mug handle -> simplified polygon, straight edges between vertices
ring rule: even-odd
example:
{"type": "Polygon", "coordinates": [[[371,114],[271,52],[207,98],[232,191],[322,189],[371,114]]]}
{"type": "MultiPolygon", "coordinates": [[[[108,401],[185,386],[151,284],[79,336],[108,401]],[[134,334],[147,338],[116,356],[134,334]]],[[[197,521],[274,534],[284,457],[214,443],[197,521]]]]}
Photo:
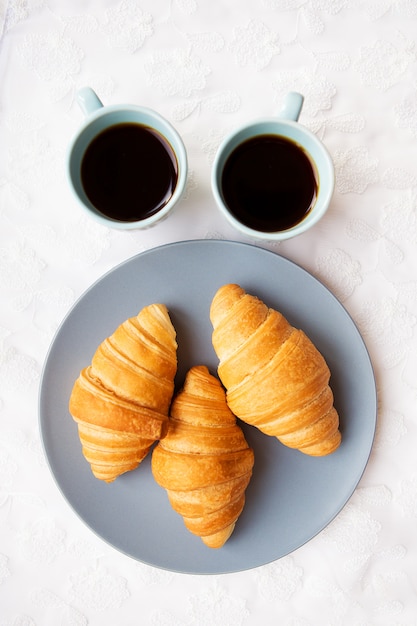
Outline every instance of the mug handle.
{"type": "Polygon", "coordinates": [[[76,97],[77,102],[80,107],[82,111],[86,116],[90,115],[99,109],[103,107],[103,104],[93,89],[89,87],[83,87],[77,92],[76,97]]]}
{"type": "Polygon", "coordinates": [[[304,101],[304,96],[297,92],[289,92],[285,97],[283,106],[279,114],[280,118],[294,121],[298,121],[302,108],[304,101]]]}

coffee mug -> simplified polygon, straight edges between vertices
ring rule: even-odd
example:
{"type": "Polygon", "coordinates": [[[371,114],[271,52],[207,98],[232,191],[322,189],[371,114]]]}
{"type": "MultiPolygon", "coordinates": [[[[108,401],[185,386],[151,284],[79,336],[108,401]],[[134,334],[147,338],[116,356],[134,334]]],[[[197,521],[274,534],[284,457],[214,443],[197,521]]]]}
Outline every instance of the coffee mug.
{"type": "Polygon", "coordinates": [[[298,121],[305,98],[300,93],[292,92],[287,95],[282,110],[278,116],[256,120],[239,128],[225,138],[220,145],[214,160],[211,181],[214,198],[221,212],[238,231],[250,237],[275,241],[287,239],[305,232],[322,218],[329,206],[334,190],[334,167],[331,157],[322,142],[298,121]]]}
{"type": "Polygon", "coordinates": [[[69,146],[67,162],[67,172],[70,185],[77,199],[89,215],[105,226],[120,229],[143,229],[152,226],[167,216],[178,202],[184,193],[187,177],[187,155],[182,139],[172,125],[154,110],[136,105],[111,105],[105,106],[90,87],[84,87],[77,92],[77,100],[86,118],[69,146]]]}

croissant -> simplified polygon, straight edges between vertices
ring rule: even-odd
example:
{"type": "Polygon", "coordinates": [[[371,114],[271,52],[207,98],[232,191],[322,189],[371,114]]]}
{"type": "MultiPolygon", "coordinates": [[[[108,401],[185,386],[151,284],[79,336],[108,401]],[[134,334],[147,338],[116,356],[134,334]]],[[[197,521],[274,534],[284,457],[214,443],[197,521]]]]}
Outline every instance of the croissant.
{"type": "Polygon", "coordinates": [[[221,548],[232,533],[245,504],[245,491],[251,477],[254,460],[253,452],[246,442],[243,432],[226,403],[224,390],[219,380],[211,374],[206,366],[194,366],[187,373],[183,389],[174,398],[171,409],[168,432],[153,450],[151,467],[156,482],[166,490],[173,509],[183,517],[186,528],[201,539],[209,548],[221,548]]]}
{"type": "Polygon", "coordinates": [[[142,309],[137,316],[124,321],[114,332],[99,345],[89,366],[83,369],[74,384],[69,401],[69,410],[77,425],[83,453],[96,477],[106,482],[111,482],[123,473],[136,468],[148,453],[152,445],[164,435],[167,425],[169,408],[174,390],[174,379],[177,368],[177,353],[176,333],[171,321],[166,306],[162,304],[152,304],[142,309]]]}
{"type": "Polygon", "coordinates": [[[325,360],[304,332],[291,326],[282,314],[268,307],[258,298],[245,292],[239,285],[229,284],[221,287],[214,296],[210,309],[210,318],[213,326],[212,343],[219,360],[218,375],[227,391],[227,402],[234,414],[242,420],[257,427],[264,433],[277,437],[283,444],[312,456],[323,456],[331,453],[339,447],[341,440],[338,414],[333,405],[333,394],[329,386],[330,372],[325,360]]]}

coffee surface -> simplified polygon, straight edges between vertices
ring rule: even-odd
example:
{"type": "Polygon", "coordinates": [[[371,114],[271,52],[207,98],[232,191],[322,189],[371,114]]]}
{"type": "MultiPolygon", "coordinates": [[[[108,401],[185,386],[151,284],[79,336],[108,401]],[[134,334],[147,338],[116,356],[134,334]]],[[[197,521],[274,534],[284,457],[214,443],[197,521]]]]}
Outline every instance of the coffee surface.
{"type": "Polygon", "coordinates": [[[308,156],[300,146],[290,140],[274,135],[259,135],[245,141],[232,151],[225,164],[221,182],[223,198],[231,213],[242,223],[255,230],[267,232],[274,232],[288,229],[302,221],[314,204],[317,194],[318,186],[314,168],[308,156]]]}
{"type": "Polygon", "coordinates": [[[105,216],[120,221],[133,221],[142,220],[153,215],[165,206],[172,196],[177,182],[178,172],[177,160],[170,144],[154,129],[135,123],[123,123],[109,127],[96,136],[89,145],[84,155],[81,166],[81,179],[84,190],[91,203],[105,216]]]}

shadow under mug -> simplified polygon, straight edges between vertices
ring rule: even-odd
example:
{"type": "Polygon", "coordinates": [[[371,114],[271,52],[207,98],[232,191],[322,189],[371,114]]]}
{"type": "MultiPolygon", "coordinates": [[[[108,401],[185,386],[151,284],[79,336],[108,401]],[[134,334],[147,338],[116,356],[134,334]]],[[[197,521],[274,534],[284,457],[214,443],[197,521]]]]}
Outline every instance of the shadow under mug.
{"type": "MultiPolygon", "coordinates": [[[[86,117],[83,123],[70,144],[67,157],[67,173],[70,185],[78,201],[91,217],[105,226],[118,229],[144,229],[154,225],[166,217],[178,203],[184,193],[187,179],[188,166],[186,150],[182,140],[178,133],[168,121],[152,109],[134,105],[104,105],[93,90],[89,87],[84,87],[77,92],[77,101],[86,117]],[[161,146],[165,146],[176,162],[176,178],[171,195],[154,210],[146,213],[144,217],[138,218],[120,219],[107,215],[92,202],[86,191],[82,175],[82,167],[87,150],[97,138],[109,129],[130,124],[149,130],[161,139],[161,146]]],[[[158,175],[158,163],[153,164],[150,155],[145,156],[146,167],[152,169],[152,178],[158,175]]],[[[95,185],[108,184],[109,172],[95,176],[95,185]]],[[[143,179],[139,176],[140,161],[137,165],[138,181],[143,179]]],[[[137,197],[139,203],[141,194],[139,186],[137,197]]],[[[123,167],[122,163],[117,163],[117,167],[123,167]]],[[[148,181],[144,180],[142,184],[146,185],[148,181]]]]}
{"type": "MultiPolygon", "coordinates": [[[[212,190],[217,206],[229,222],[241,233],[254,238],[273,241],[288,239],[305,232],[320,220],[328,209],[334,190],[334,165],[326,148],[318,138],[298,121],[305,98],[297,92],[290,92],[286,97],[283,108],[278,116],[256,120],[239,128],[226,137],[220,145],[214,159],[211,180],[212,190]],[[306,207],[303,217],[288,227],[267,230],[257,226],[253,227],[250,220],[244,220],[238,216],[239,212],[225,199],[224,169],[230,162],[230,158],[237,154],[237,150],[254,139],[266,137],[288,142],[307,157],[315,179],[315,194],[310,206],[306,207]]],[[[263,185],[263,176],[256,180],[251,168],[252,161],[245,164],[250,171],[249,182],[241,175],[239,193],[249,207],[245,209],[247,215],[252,211],[254,219],[262,210],[260,206],[262,194],[256,195],[256,187],[263,185]],[[244,197],[246,188],[248,188],[248,194],[249,201],[244,197]]],[[[279,202],[275,204],[275,195],[274,198],[273,211],[279,211],[281,206],[285,209],[279,202]]],[[[276,171],[276,165],[272,166],[268,162],[268,167],[274,167],[274,176],[278,177],[280,172],[276,171]]]]}

